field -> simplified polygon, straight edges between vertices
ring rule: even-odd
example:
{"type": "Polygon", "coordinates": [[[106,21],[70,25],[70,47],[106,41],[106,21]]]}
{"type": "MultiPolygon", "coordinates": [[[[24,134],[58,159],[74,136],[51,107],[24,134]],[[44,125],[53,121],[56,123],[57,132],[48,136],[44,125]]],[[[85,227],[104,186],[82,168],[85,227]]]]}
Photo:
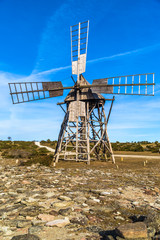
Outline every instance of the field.
{"type": "MultiPolygon", "coordinates": [[[[159,239],[154,237],[159,234],[160,228],[160,164],[159,153],[152,153],[151,151],[133,152],[116,151],[115,154],[135,154],[135,158],[126,158],[116,157],[116,165],[109,162],[93,161],[89,167],[86,163],[66,162],[60,161],[55,168],[49,166],[49,161],[53,156],[50,152],[36,147],[33,142],[9,142],[1,143],[1,149],[0,166],[1,172],[0,197],[0,239],[5,240],[10,240],[14,236],[29,233],[37,236],[42,240],[60,239],[67,240],[105,240],[122,239],[115,229],[124,224],[136,222],[138,223],[143,222],[147,227],[148,237],[144,239],[159,239]],[[57,227],[48,227],[47,222],[63,219],[63,223],[57,227]],[[141,159],[136,155],[157,156],[157,159],[147,158],[141,159]],[[25,154],[29,151],[29,155],[25,154]]],[[[151,143],[153,149],[157,144],[151,143]]],[[[53,143],[46,143],[49,147],[53,143]]]]}

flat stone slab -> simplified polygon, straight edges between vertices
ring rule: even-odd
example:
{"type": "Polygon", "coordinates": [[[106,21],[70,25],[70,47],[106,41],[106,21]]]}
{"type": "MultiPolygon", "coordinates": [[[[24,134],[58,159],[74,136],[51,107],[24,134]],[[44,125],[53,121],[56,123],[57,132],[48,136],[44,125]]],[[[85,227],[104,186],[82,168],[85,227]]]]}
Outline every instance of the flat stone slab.
{"type": "Polygon", "coordinates": [[[67,217],[63,219],[59,219],[52,221],[46,223],[46,226],[52,227],[56,226],[59,227],[63,227],[69,224],[70,222],[68,218],[67,217]]]}
{"type": "Polygon", "coordinates": [[[46,222],[52,221],[56,218],[52,215],[48,214],[40,214],[38,215],[38,219],[39,219],[46,222]]]}
{"type": "Polygon", "coordinates": [[[21,235],[15,236],[10,240],[40,240],[40,238],[38,236],[30,234],[24,234],[26,235],[21,235]]]}
{"type": "Polygon", "coordinates": [[[147,231],[147,227],[146,227],[145,223],[141,222],[138,222],[134,223],[130,223],[123,225],[122,225],[117,228],[116,229],[117,234],[121,237],[129,239],[146,238],[148,237],[147,231]]]}

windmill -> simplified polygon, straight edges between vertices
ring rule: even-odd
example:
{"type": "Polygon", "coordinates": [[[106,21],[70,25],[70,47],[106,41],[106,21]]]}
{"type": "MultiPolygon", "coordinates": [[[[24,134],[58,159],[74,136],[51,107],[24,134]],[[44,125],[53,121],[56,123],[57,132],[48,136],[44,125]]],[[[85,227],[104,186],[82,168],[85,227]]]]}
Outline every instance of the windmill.
{"type": "Polygon", "coordinates": [[[69,94],[66,97],[63,102],[56,103],[61,107],[65,114],[61,127],[54,156],[54,165],[60,160],[86,161],[89,165],[91,160],[98,159],[104,160],[111,159],[114,164],[115,160],[110,141],[108,136],[107,127],[115,98],[116,97],[106,98],[100,94],[125,95],[135,95],[154,96],[154,73],[139,74],[123,76],[109,77],[93,80],[92,85],[87,81],[82,74],[86,69],[86,63],[89,27],[89,21],[85,21],[71,27],[70,31],[71,35],[71,49],[72,71],[72,75],[77,75],[77,81],[74,80],[73,76],[71,76],[74,82],[74,86],[64,87],[60,81],[54,82],[29,82],[9,83],[10,92],[13,104],[28,102],[38,100],[55,97],[62,96],[64,90],[70,90],[69,94]],[[110,106],[106,115],[104,108],[105,102],[109,102],[110,106]]]}

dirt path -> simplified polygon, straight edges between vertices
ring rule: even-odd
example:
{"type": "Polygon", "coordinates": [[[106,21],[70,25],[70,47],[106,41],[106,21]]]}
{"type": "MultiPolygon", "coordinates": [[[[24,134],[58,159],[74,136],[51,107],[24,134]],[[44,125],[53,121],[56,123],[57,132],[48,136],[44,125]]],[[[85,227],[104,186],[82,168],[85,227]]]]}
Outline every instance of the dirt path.
{"type": "MultiPolygon", "coordinates": [[[[135,155],[121,154],[116,154],[113,156],[117,157],[132,158],[136,158],[134,157],[138,158],[136,157],[145,159],[147,158],[150,159],[160,159],[160,156],[156,156],[144,155],[135,155]]],[[[41,148],[45,148],[49,151],[51,152],[55,152],[56,151],[52,148],[48,147],[44,145],[41,145],[40,142],[35,142],[35,146],[36,145],[41,148]]]]}
{"type": "Polygon", "coordinates": [[[51,152],[55,152],[55,149],[49,147],[44,145],[41,145],[40,142],[35,142],[35,146],[36,145],[41,148],[45,148],[49,151],[51,152]]]}
{"type": "Polygon", "coordinates": [[[116,154],[113,156],[117,157],[121,157],[134,158],[143,158],[147,159],[145,158],[152,159],[160,159],[160,156],[151,156],[147,155],[149,156],[145,155],[132,155],[120,154],[116,154]]]}

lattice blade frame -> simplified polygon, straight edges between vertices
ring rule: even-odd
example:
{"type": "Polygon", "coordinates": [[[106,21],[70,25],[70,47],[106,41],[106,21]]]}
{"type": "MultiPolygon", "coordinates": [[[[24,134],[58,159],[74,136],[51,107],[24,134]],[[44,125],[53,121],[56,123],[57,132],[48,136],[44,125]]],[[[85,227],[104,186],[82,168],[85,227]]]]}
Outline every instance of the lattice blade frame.
{"type": "Polygon", "coordinates": [[[90,21],[85,21],[75,25],[71,26],[70,30],[71,36],[71,54],[72,70],[72,74],[76,74],[77,75],[85,72],[86,66],[87,49],[88,43],[89,22],[90,21]]]}
{"type": "Polygon", "coordinates": [[[154,96],[154,87],[155,83],[154,82],[154,77],[155,79],[154,73],[146,73],[144,74],[137,74],[133,75],[119,76],[93,80],[92,86],[92,90],[95,92],[100,93],[112,94],[127,95],[137,95],[154,96]]]}
{"type": "Polygon", "coordinates": [[[27,102],[44,99],[53,97],[62,96],[63,94],[63,87],[61,82],[60,81],[58,82],[25,82],[13,83],[9,83],[9,87],[12,100],[13,104],[17,104],[20,103],[27,102]]]}

